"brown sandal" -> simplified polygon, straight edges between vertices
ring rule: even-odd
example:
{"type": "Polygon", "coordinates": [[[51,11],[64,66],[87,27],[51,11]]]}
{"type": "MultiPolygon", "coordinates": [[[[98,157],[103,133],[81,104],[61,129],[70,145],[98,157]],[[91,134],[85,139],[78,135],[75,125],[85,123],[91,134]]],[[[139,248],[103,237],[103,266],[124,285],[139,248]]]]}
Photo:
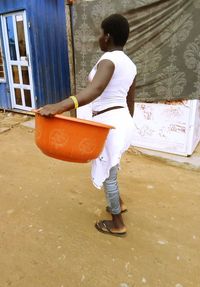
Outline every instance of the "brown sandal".
{"type": "Polygon", "coordinates": [[[102,233],[111,235],[119,237],[125,237],[127,233],[128,232],[115,232],[111,231],[111,230],[106,223],[106,220],[101,220],[103,221],[100,221],[95,224],[95,228],[100,232],[102,232],[102,233]]]}

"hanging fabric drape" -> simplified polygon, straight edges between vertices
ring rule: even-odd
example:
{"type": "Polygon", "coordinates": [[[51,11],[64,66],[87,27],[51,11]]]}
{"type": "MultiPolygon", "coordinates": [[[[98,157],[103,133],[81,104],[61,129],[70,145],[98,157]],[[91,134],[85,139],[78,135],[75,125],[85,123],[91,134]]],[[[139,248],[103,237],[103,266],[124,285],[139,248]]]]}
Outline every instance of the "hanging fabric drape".
{"type": "Polygon", "coordinates": [[[77,0],[75,5],[74,14],[74,27],[77,91],[86,86],[87,80],[87,76],[90,70],[100,57],[101,53],[98,48],[98,37],[100,33],[100,25],[102,20],[107,16],[113,13],[120,13],[127,17],[130,24],[130,36],[126,48],[126,52],[136,64],[138,69],[136,101],[141,102],[148,102],[169,101],[183,99],[196,99],[200,98],[200,34],[199,30],[200,24],[200,0],[130,0],[93,0],[87,1],[81,0],[77,0]]]}

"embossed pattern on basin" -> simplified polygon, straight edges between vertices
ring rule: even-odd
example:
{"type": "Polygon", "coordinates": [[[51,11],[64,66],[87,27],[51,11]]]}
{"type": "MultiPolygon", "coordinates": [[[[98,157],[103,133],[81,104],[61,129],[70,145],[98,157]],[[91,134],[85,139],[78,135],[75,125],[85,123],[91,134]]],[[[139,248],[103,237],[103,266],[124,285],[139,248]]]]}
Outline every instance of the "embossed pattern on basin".
{"type": "Polygon", "coordinates": [[[98,157],[102,150],[109,131],[109,130],[114,127],[94,122],[58,115],[51,117],[44,117],[36,113],[35,116],[35,138],[36,144],[44,154],[54,158],[66,161],[74,162],[78,162],[82,163],[87,162],[98,157]]]}

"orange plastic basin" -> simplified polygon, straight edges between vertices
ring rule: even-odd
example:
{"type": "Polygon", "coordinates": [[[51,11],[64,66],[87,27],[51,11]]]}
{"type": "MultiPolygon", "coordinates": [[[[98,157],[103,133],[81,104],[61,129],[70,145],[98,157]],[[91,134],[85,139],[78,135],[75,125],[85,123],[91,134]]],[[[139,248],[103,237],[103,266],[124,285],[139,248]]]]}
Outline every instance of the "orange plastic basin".
{"type": "Polygon", "coordinates": [[[35,118],[35,138],[36,144],[43,153],[51,157],[62,160],[71,162],[75,162],[84,163],[89,161],[98,157],[102,150],[109,131],[109,130],[114,127],[94,122],[58,115],[51,117],[44,117],[36,113],[35,118]]]}

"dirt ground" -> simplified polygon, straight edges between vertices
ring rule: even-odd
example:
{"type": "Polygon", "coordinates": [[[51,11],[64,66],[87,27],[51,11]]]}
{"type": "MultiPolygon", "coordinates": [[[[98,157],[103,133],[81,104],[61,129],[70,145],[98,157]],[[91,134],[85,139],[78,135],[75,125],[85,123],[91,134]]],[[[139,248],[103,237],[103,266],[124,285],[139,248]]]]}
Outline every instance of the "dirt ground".
{"type": "Polygon", "coordinates": [[[123,216],[128,229],[127,238],[118,238],[98,233],[94,227],[95,220],[109,218],[105,211],[105,201],[103,191],[96,190],[92,185],[90,179],[90,164],[76,164],[63,162],[49,158],[42,154],[34,143],[34,131],[19,125],[0,135],[0,287],[79,287],[175,287],[200,287],[200,176],[199,172],[173,167],[133,152],[126,153],[122,161],[122,167],[119,177],[122,196],[128,206],[128,212],[123,216]]]}

